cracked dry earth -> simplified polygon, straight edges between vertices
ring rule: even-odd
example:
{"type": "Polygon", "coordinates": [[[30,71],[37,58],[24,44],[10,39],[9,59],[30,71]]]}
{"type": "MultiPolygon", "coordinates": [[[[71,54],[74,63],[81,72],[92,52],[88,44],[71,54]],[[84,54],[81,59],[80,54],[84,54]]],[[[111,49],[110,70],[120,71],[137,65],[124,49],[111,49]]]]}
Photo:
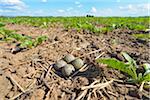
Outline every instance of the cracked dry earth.
{"type": "Polygon", "coordinates": [[[126,80],[127,76],[120,72],[115,70],[106,68],[106,66],[95,62],[95,59],[99,57],[113,57],[119,60],[125,60],[120,54],[121,51],[125,51],[131,56],[140,64],[146,62],[150,63],[149,54],[149,42],[140,42],[131,36],[132,31],[126,30],[115,30],[106,34],[102,34],[98,36],[88,33],[84,31],[78,32],[73,29],[68,30],[64,30],[63,27],[54,27],[45,29],[24,25],[7,24],[6,27],[7,29],[14,30],[19,34],[25,34],[34,37],[41,35],[47,35],[49,39],[45,42],[37,47],[27,50],[22,51],[15,54],[10,53],[9,50],[14,44],[12,43],[1,42],[0,45],[0,100],[62,100],[118,100],[142,100],[140,99],[149,100],[149,94],[148,90],[144,90],[140,93],[138,92],[139,86],[138,84],[127,84],[123,82],[126,80]],[[82,72],[81,72],[70,78],[65,78],[59,73],[58,73],[53,69],[52,64],[56,61],[60,59],[68,53],[70,53],[77,57],[82,58],[89,68],[82,72]],[[84,86],[88,86],[92,84],[97,84],[110,82],[112,77],[119,81],[114,81],[101,88],[95,88],[83,89],[84,86]]]}

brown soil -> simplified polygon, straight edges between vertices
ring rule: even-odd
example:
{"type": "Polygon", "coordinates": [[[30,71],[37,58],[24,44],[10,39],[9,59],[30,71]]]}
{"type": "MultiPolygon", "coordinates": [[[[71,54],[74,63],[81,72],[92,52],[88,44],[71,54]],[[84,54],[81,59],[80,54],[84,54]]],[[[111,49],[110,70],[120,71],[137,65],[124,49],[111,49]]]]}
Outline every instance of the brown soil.
{"type": "Polygon", "coordinates": [[[12,43],[7,43],[1,42],[0,45],[0,100],[14,99],[18,100],[59,100],[57,99],[66,100],[81,100],[79,99],[97,100],[101,99],[104,100],[138,100],[143,99],[148,100],[148,90],[143,90],[142,92],[138,92],[140,86],[137,84],[133,84],[125,83],[124,80],[126,80],[127,76],[120,72],[112,69],[107,68],[105,65],[95,63],[95,59],[98,57],[113,57],[119,60],[125,60],[120,54],[121,51],[125,51],[131,56],[140,64],[146,62],[150,63],[149,54],[149,47],[147,42],[140,42],[130,35],[133,31],[125,30],[115,30],[106,34],[102,34],[99,36],[84,32],[78,32],[75,30],[70,30],[66,31],[61,27],[50,28],[46,29],[42,29],[35,27],[28,26],[22,25],[8,24],[5,28],[12,30],[16,30],[20,34],[24,34],[35,37],[41,35],[47,35],[49,39],[45,42],[37,47],[27,50],[22,51],[15,54],[10,53],[8,49],[12,48],[12,43]],[[61,58],[68,53],[70,53],[77,57],[81,57],[88,66],[88,69],[83,72],[79,72],[78,74],[71,78],[64,78],[60,72],[56,72],[52,67],[53,63],[61,58]],[[100,89],[98,88],[81,90],[82,87],[91,85],[93,82],[98,81],[94,84],[104,83],[110,81],[112,77],[121,81],[115,81],[111,83],[105,87],[100,89]]]}

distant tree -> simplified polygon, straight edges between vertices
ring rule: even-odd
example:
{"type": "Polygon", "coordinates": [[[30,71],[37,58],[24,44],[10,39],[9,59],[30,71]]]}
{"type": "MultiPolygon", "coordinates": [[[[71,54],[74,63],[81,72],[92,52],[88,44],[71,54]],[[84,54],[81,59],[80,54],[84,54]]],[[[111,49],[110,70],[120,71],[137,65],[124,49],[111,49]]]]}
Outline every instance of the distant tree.
{"type": "Polygon", "coordinates": [[[92,15],[86,15],[86,17],[95,17],[92,15]]]}

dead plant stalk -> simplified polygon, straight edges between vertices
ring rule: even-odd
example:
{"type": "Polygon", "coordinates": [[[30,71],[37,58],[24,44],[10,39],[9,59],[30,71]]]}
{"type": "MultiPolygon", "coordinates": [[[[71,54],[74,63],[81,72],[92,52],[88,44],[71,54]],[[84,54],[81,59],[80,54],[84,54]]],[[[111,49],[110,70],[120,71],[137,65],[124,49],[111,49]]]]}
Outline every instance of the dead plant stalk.
{"type": "Polygon", "coordinates": [[[94,85],[86,86],[81,87],[81,90],[89,89],[93,88],[97,88],[101,89],[106,87],[110,85],[114,80],[111,80],[105,83],[102,83],[94,85]]]}

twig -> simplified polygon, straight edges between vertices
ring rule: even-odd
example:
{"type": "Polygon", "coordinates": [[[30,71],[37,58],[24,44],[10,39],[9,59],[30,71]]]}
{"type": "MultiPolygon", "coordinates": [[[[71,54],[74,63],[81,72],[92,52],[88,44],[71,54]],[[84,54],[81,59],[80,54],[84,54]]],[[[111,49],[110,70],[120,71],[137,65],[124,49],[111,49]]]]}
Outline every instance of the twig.
{"type": "Polygon", "coordinates": [[[68,94],[72,94],[72,98],[71,96],[70,100],[75,100],[76,94],[76,93],[71,91],[71,90],[61,88],[63,89],[60,89],[64,92],[66,92],[68,94]]]}
{"type": "Polygon", "coordinates": [[[91,93],[92,95],[91,91],[88,95],[88,96],[87,100],[91,100],[91,93]]]}
{"type": "Polygon", "coordinates": [[[18,81],[14,81],[16,80],[10,75],[9,74],[10,79],[19,87],[22,92],[26,92],[25,91],[17,82],[18,81]]]}
{"type": "Polygon", "coordinates": [[[80,100],[81,98],[85,96],[88,90],[84,90],[81,95],[76,98],[76,100],[80,100]]]}
{"type": "Polygon", "coordinates": [[[142,92],[144,84],[146,83],[143,81],[139,89],[139,92],[142,92]]]}
{"type": "Polygon", "coordinates": [[[97,88],[95,88],[95,90],[94,88],[92,92],[94,93],[95,98],[98,98],[96,92],[97,88]]]}
{"type": "Polygon", "coordinates": [[[71,100],[75,100],[76,94],[77,93],[72,93],[72,95],[71,100]]]}
{"type": "MultiPolygon", "coordinates": [[[[79,100],[85,96],[88,90],[88,88],[84,90],[81,95],[76,98],[76,100],[79,100]]],[[[99,82],[99,80],[95,80],[93,83],[92,82],[90,86],[92,86],[98,82],[99,82]]],[[[92,93],[89,93],[87,100],[90,100],[91,96],[92,93]]],[[[81,89],[82,89],[82,88],[81,87],[81,89]]]]}
{"type": "Polygon", "coordinates": [[[31,75],[34,76],[37,72],[38,71],[34,71],[32,72],[27,74],[22,77],[26,78],[24,77],[29,77],[31,75]],[[32,75],[32,74],[33,74],[34,75],[32,75]]]}
{"type": "Polygon", "coordinates": [[[116,97],[117,97],[119,96],[109,91],[107,91],[108,93],[116,97]]]}
{"type": "MultiPolygon", "coordinates": [[[[40,63],[38,63],[40,67],[42,67],[44,70],[45,71],[47,72],[47,69],[40,63]]],[[[54,74],[56,77],[61,78],[59,76],[52,71],[50,69],[50,73],[51,71],[53,75],[54,74]]],[[[51,75],[49,73],[46,74],[51,75]]]]}
{"type": "Polygon", "coordinates": [[[61,99],[59,100],[65,100],[65,92],[63,92],[61,96],[61,99]]]}
{"type": "Polygon", "coordinates": [[[53,43],[49,44],[49,46],[52,45],[56,44],[62,41],[54,41],[56,42],[51,42],[53,43]]]}
{"type": "Polygon", "coordinates": [[[105,54],[105,52],[102,52],[100,55],[95,58],[96,59],[100,58],[101,56],[105,54]]]}
{"type": "Polygon", "coordinates": [[[61,38],[69,34],[69,32],[66,33],[61,35],[60,38],[61,38]]]}
{"type": "Polygon", "coordinates": [[[25,90],[23,91],[25,92],[22,92],[15,96],[9,99],[12,100],[13,100],[17,98],[23,94],[28,91],[30,91],[31,87],[35,84],[36,80],[34,80],[32,84],[29,86],[28,85],[29,88],[25,90]]]}
{"type": "Polygon", "coordinates": [[[48,70],[40,63],[37,64],[46,71],[48,70]]]}
{"type": "Polygon", "coordinates": [[[44,78],[45,72],[43,72],[40,77],[41,82],[44,78]]]}
{"type": "Polygon", "coordinates": [[[116,82],[124,83],[124,81],[122,80],[120,80],[112,78],[108,78],[110,81],[112,79],[116,82]]]}
{"type": "Polygon", "coordinates": [[[49,89],[50,93],[51,93],[53,89],[56,85],[57,84],[52,84],[51,88],[50,86],[49,89]]]}
{"type": "Polygon", "coordinates": [[[101,80],[96,80],[92,83],[91,84],[92,86],[100,81],[101,80]]]}
{"type": "Polygon", "coordinates": [[[64,88],[60,89],[64,92],[66,92],[68,94],[72,94],[73,92],[72,91],[68,89],[62,89],[64,88]]]}
{"type": "Polygon", "coordinates": [[[92,51],[84,55],[81,55],[79,58],[90,55],[91,54],[101,51],[103,50],[101,49],[97,49],[99,50],[92,51]]]}
{"type": "Polygon", "coordinates": [[[74,74],[70,76],[70,78],[75,76],[76,75],[80,72],[82,72],[82,70],[83,70],[87,67],[86,63],[82,68],[75,72],[74,74]]]}
{"type": "Polygon", "coordinates": [[[94,85],[86,86],[81,87],[81,91],[82,90],[93,88],[97,88],[101,89],[107,87],[105,86],[110,86],[108,85],[114,81],[115,80],[111,80],[105,83],[102,83],[94,85]]]}
{"type": "Polygon", "coordinates": [[[51,83],[55,83],[59,81],[59,79],[57,80],[55,80],[48,83],[48,85],[53,84],[51,83]]]}
{"type": "Polygon", "coordinates": [[[106,96],[110,99],[110,96],[104,88],[102,89],[106,96]]]}
{"type": "Polygon", "coordinates": [[[9,99],[12,100],[13,100],[17,98],[26,92],[30,90],[31,89],[26,89],[28,90],[24,90],[24,92],[22,92],[15,96],[11,98],[9,99]]]}
{"type": "MultiPolygon", "coordinates": [[[[92,91],[93,94],[94,92],[94,95],[97,99],[97,95],[96,92],[97,88],[94,88],[92,91]]],[[[97,80],[95,81],[90,85],[92,86],[98,82],[100,81],[97,80]]]]}
{"type": "Polygon", "coordinates": [[[44,100],[49,100],[50,91],[48,91],[48,93],[46,95],[46,99],[44,100]]]}
{"type": "Polygon", "coordinates": [[[98,91],[102,98],[105,98],[103,94],[100,92],[102,91],[98,91]]]}
{"type": "Polygon", "coordinates": [[[49,67],[45,77],[46,78],[51,70],[52,69],[52,65],[49,66],[51,67],[49,67]]]}
{"type": "MultiPolygon", "coordinates": [[[[50,72],[55,76],[60,79],[61,77],[57,75],[54,71],[56,70],[52,69],[50,72]]],[[[50,74],[49,73],[49,75],[50,75],[50,74]]]]}
{"type": "MultiPolygon", "coordinates": [[[[105,77],[104,76],[104,81],[107,82],[108,82],[105,77]]],[[[108,85],[111,90],[112,90],[112,88],[110,84],[108,85]]]]}

